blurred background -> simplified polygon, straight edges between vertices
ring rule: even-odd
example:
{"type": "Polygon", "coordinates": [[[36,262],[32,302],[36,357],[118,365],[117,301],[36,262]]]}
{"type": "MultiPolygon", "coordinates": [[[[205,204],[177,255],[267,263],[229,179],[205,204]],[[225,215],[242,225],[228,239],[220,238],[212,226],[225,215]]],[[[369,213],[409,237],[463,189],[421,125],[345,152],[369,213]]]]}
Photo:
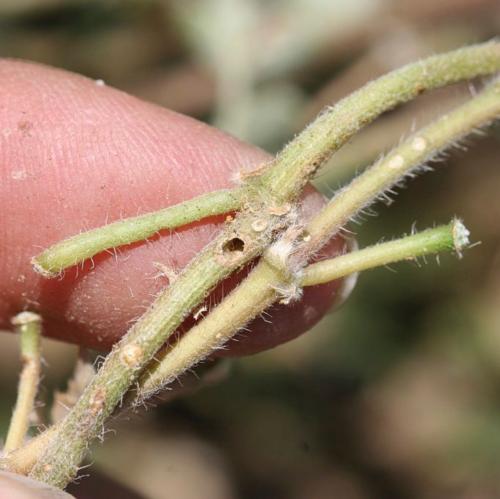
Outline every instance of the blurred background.
{"type": "MultiPolygon", "coordinates": [[[[500,204],[500,131],[498,127],[485,136],[464,142],[436,165],[436,172],[417,178],[396,199],[391,209],[377,205],[378,216],[352,228],[363,246],[419,228],[449,221],[456,214],[464,219],[478,245],[466,252],[462,261],[450,254],[422,265],[407,263],[362,274],[349,301],[304,337],[268,352],[241,359],[207,374],[208,386],[143,414],[114,423],[118,437],[109,434],[104,446],[96,446],[92,476],[70,490],[79,497],[214,499],[313,499],[422,498],[487,499],[500,497],[500,204]]],[[[141,97],[212,124],[275,153],[325,105],[336,101],[373,78],[417,58],[492,38],[500,32],[499,0],[170,0],[85,1],[81,0],[0,0],[0,56],[38,61],[84,74],[141,97]]],[[[316,186],[328,195],[413,130],[470,96],[481,82],[438,90],[381,117],[341,150],[317,178],[316,186]]],[[[3,432],[11,413],[18,370],[16,338],[6,334],[0,336],[0,426],[3,432]]],[[[46,340],[46,372],[41,395],[49,399],[54,388],[63,389],[75,360],[76,348],[46,340]]]]}

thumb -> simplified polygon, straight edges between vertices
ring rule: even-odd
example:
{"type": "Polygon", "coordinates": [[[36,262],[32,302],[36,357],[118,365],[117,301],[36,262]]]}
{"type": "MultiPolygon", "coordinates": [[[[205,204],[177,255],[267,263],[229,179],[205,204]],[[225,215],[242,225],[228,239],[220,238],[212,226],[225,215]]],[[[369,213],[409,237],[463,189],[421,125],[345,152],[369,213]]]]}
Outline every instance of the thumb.
{"type": "MultiPolygon", "coordinates": [[[[219,230],[221,219],[210,219],[120,249],[114,254],[106,253],[99,255],[82,269],[70,269],[62,279],[46,280],[35,274],[30,265],[31,257],[59,240],[110,221],[162,208],[211,190],[231,187],[230,179],[237,169],[255,166],[269,159],[264,152],[197,121],[147,103],[78,75],[33,64],[5,60],[0,62],[0,214],[0,327],[6,327],[11,316],[26,308],[39,312],[44,318],[44,329],[47,335],[99,349],[109,348],[143,312],[167,282],[156,278],[155,261],[179,271],[219,230]]],[[[231,351],[256,351],[287,340],[310,328],[335,301],[338,283],[308,289],[303,302],[276,316],[272,330],[262,321],[255,321],[251,338],[243,338],[231,351]]],[[[324,201],[311,188],[304,201],[305,210],[316,208],[324,201]]],[[[329,252],[339,251],[343,242],[336,241],[329,252]]]]}

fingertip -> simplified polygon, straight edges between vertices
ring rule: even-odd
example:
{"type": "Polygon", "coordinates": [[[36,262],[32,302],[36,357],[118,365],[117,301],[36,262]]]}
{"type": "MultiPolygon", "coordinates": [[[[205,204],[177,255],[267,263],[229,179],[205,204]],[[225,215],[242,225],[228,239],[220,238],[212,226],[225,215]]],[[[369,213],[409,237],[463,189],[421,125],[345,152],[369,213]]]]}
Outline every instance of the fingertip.
{"type": "MultiPolygon", "coordinates": [[[[170,233],[166,231],[145,241],[100,254],[82,267],[70,268],[61,279],[46,280],[32,269],[31,258],[43,249],[65,238],[111,221],[163,208],[206,192],[231,186],[231,178],[237,170],[255,167],[270,159],[263,151],[193,119],[158,107],[80,76],[39,65],[13,61],[0,61],[0,77],[4,78],[0,102],[3,111],[0,115],[0,172],[4,178],[0,184],[0,210],[6,219],[0,230],[0,327],[8,322],[9,317],[26,308],[34,309],[43,315],[46,335],[100,349],[109,348],[148,307],[168,281],[156,277],[155,261],[179,271],[219,232],[224,218],[211,218],[170,233]]],[[[296,336],[311,327],[337,299],[339,282],[305,291],[305,300],[276,316],[274,330],[256,321],[256,332],[244,340],[250,350],[268,348],[296,336]]],[[[325,201],[310,187],[303,202],[305,215],[318,210],[325,201]]]]}

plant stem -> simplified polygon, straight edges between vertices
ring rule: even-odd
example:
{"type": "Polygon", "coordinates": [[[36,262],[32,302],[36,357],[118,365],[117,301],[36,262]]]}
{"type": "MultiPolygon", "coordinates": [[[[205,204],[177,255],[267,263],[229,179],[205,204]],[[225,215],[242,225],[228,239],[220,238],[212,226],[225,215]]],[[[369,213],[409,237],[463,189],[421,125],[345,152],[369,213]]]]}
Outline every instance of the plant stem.
{"type": "Polygon", "coordinates": [[[306,180],[337,150],[349,140],[352,136],[382,113],[414,98],[425,91],[460,81],[494,73],[500,70],[500,42],[493,41],[468,47],[447,53],[433,56],[416,63],[411,63],[380,78],[369,83],[331,107],[327,108],[277,156],[272,166],[264,174],[264,178],[273,196],[286,200],[289,192],[300,191],[306,180]]]}
{"type": "Polygon", "coordinates": [[[378,198],[387,199],[387,193],[405,177],[413,177],[420,170],[425,169],[425,163],[435,158],[445,149],[479,127],[484,126],[500,116],[500,81],[498,79],[475,97],[435,121],[423,129],[417,132],[353,180],[336,194],[323,211],[311,220],[307,229],[309,234],[308,241],[299,248],[293,258],[301,259],[321,247],[330,237],[367,206],[378,198]]]}
{"type": "Polygon", "coordinates": [[[24,445],[16,450],[13,451],[7,455],[0,458],[0,469],[9,471],[15,473],[26,475],[30,472],[36,462],[43,453],[45,447],[49,444],[57,429],[57,425],[53,425],[42,432],[35,436],[24,445]]]}
{"type": "Polygon", "coordinates": [[[273,303],[281,296],[276,290],[294,293],[300,288],[299,273],[304,264],[324,245],[326,241],[365,206],[417,167],[472,130],[489,122],[500,114],[500,82],[495,82],[477,96],[412,136],[375,165],[364,172],[343,189],[314,217],[300,234],[302,241],[294,245],[294,241],[278,241],[266,252],[266,256],[253,270],[243,283],[193,329],[180,339],[162,358],[161,363],[155,363],[143,377],[141,381],[144,387],[140,394],[140,400],[145,399],[180,374],[202,360],[213,350],[221,346],[251,319],[273,303]],[[212,331],[212,343],[208,342],[208,331],[212,331]],[[298,276],[293,283],[293,273],[298,276]],[[145,381],[150,376],[154,381],[145,381]],[[193,330],[199,332],[191,334],[193,330]]]}
{"type": "Polygon", "coordinates": [[[189,314],[207,295],[216,284],[242,265],[259,255],[262,249],[270,243],[274,234],[287,219],[288,213],[273,215],[266,206],[254,206],[250,214],[245,213],[240,215],[188,265],[171,286],[162,292],[147,311],[114,347],[96,375],[74,407],[59,425],[58,429],[31,472],[32,477],[63,488],[75,475],[87,449],[88,443],[102,431],[104,421],[121,401],[125,393],[134,382],[142,369],[148,364],[158,350],[189,314]],[[266,222],[255,229],[255,213],[259,213],[257,220],[266,222]]]}
{"type": "Polygon", "coordinates": [[[165,351],[157,355],[153,363],[140,379],[136,403],[138,405],[175,380],[181,374],[203,360],[214,351],[221,347],[250,320],[277,300],[277,292],[269,283],[282,281],[282,274],[273,267],[265,262],[261,262],[249,275],[241,285],[233,291],[199,323],[192,328],[165,351]]]}
{"type": "MultiPolygon", "coordinates": [[[[270,282],[282,285],[282,275],[274,268],[265,262],[260,264],[248,277],[244,284],[235,290],[203,320],[170,347],[156,356],[155,360],[141,378],[136,403],[139,404],[167,386],[182,374],[226,343],[243,326],[275,301],[281,295],[277,287],[270,286],[270,282]]],[[[313,264],[305,268],[300,280],[300,286],[311,286],[341,278],[353,273],[402,260],[454,249],[460,251],[466,244],[468,232],[459,220],[455,220],[449,224],[389,242],[380,244],[313,264]]]]}
{"type": "MultiPolygon", "coordinates": [[[[244,210],[188,265],[176,281],[162,293],[148,310],[113,349],[97,374],[73,409],[61,423],[53,438],[31,472],[32,477],[63,488],[75,475],[89,443],[99,434],[106,418],[111,414],[124,395],[159,349],[193,309],[203,300],[216,284],[235,270],[261,254],[279,234],[296,221],[294,210],[286,203],[298,198],[304,185],[314,171],[310,164],[310,155],[304,152],[310,148],[307,142],[318,126],[325,133],[327,123],[332,127],[329,133],[333,136],[339,135],[336,144],[346,140],[345,129],[337,129],[332,121],[325,122],[321,119],[308,129],[293,144],[305,164],[298,170],[296,161],[289,152],[281,156],[273,168],[273,174],[246,183],[249,194],[244,210]],[[282,175],[289,160],[292,183],[282,175]]],[[[500,45],[492,43],[439,56],[433,64],[415,63],[416,73],[408,72],[401,76],[396,73],[391,75],[406,89],[415,87],[415,82],[404,80],[412,76],[432,88],[500,69],[500,45]],[[446,62],[449,57],[453,65],[446,62]],[[459,70],[452,66],[459,65],[459,70]]],[[[244,282],[256,280],[254,273],[259,272],[261,280],[256,282],[255,289],[269,297],[269,301],[258,295],[243,297],[253,311],[273,300],[273,292],[267,289],[276,282],[278,286],[288,282],[289,274],[263,260],[244,282]],[[252,299],[261,301],[258,307],[252,306],[252,299]]],[[[362,101],[364,105],[375,107],[370,113],[362,115],[371,119],[388,108],[376,100],[384,99],[385,93],[376,93],[377,97],[362,101]]],[[[330,141],[322,142],[327,151],[322,154],[317,153],[320,143],[313,141],[314,163],[327,158],[331,152],[330,141]]],[[[419,92],[404,91],[401,98],[393,98],[389,107],[410,98],[419,92]]],[[[351,115],[359,115],[359,102],[350,99],[351,115]]],[[[247,285],[243,289],[251,291],[247,285]]]]}
{"type": "Polygon", "coordinates": [[[23,365],[18,386],[17,400],[10,423],[5,443],[4,452],[8,454],[20,447],[23,443],[29,428],[29,420],[34,407],[34,403],[38,388],[40,376],[40,367],[41,361],[40,348],[41,326],[41,317],[35,313],[29,312],[22,312],[13,318],[12,322],[16,327],[20,336],[20,346],[22,363],[23,365]]]}
{"type": "MultiPolygon", "coordinates": [[[[238,290],[221,304],[214,315],[210,315],[187,333],[186,339],[179,340],[175,345],[155,356],[155,361],[141,378],[135,403],[147,399],[173,381],[195,363],[201,360],[234,334],[234,321],[241,323],[252,318],[276,297],[275,290],[266,286],[269,276],[264,272],[259,276],[253,276],[251,288],[255,290],[252,300],[241,301],[238,290]],[[204,340],[205,351],[197,350],[197,356],[193,358],[190,340],[202,336],[204,340]],[[260,293],[262,285],[268,289],[269,293],[260,293]]],[[[350,274],[403,260],[413,259],[426,255],[452,250],[459,252],[468,244],[467,236],[468,232],[460,221],[455,219],[450,224],[427,230],[419,233],[312,264],[305,268],[300,281],[301,286],[310,286],[320,284],[344,277],[350,274]]],[[[57,425],[50,428],[32,440],[21,450],[12,454],[0,461],[2,468],[19,473],[28,473],[33,466],[42,448],[49,440],[57,429],[57,425]]]]}
{"type": "MultiPolygon", "coordinates": [[[[500,70],[500,43],[490,42],[435,56],[416,63],[410,64],[370,83],[332,107],[328,108],[277,156],[264,174],[264,182],[270,189],[277,202],[287,200],[302,189],[315,170],[358,131],[382,113],[417,96],[422,92],[462,80],[491,73],[500,70]]],[[[33,259],[32,263],[37,271],[46,277],[54,277],[66,268],[79,263],[105,250],[145,239],[163,229],[172,229],[210,216],[237,210],[241,207],[243,193],[238,189],[216,191],[159,211],[123,220],[71,237],[49,248],[33,259]]]]}
{"type": "Polygon", "coordinates": [[[404,260],[413,260],[419,257],[455,249],[459,253],[468,243],[468,231],[459,220],[453,220],[450,224],[431,229],[409,236],[372,246],[333,258],[314,263],[305,268],[300,281],[302,286],[309,286],[326,283],[346,276],[355,273],[404,260]]]}
{"type": "Polygon", "coordinates": [[[54,277],[67,268],[80,263],[103,251],[146,239],[161,230],[172,229],[212,216],[235,211],[241,207],[243,196],[242,189],[216,191],[197,197],[176,205],[154,212],[135,217],[128,218],[69,238],[53,245],[31,260],[35,269],[46,277],[54,277]]]}

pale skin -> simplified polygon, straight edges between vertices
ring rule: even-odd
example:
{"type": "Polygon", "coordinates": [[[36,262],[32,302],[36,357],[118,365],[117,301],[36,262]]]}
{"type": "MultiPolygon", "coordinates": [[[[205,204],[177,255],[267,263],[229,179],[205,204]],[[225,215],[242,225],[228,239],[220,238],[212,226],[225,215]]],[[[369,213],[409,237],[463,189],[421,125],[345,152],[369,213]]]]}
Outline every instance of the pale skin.
{"type": "MultiPolygon", "coordinates": [[[[159,290],[168,284],[168,278],[159,274],[157,262],[177,272],[214,236],[225,217],[209,220],[119,250],[117,254],[101,254],[82,269],[70,269],[62,279],[45,280],[32,270],[29,259],[46,247],[66,237],[117,219],[159,209],[209,191],[233,186],[232,179],[239,169],[257,167],[270,158],[266,153],[192,119],[155,106],[77,75],[33,64],[5,60],[0,62],[0,192],[0,329],[8,329],[10,317],[24,309],[36,311],[43,316],[45,335],[95,348],[106,350],[126,331],[131,322],[141,314],[159,290]]],[[[302,302],[287,307],[281,306],[272,311],[272,321],[259,319],[250,324],[251,334],[243,335],[230,345],[224,355],[238,355],[263,350],[293,338],[311,328],[338,299],[339,282],[307,288],[302,302]]],[[[306,212],[316,211],[324,200],[310,188],[303,205],[306,212]]],[[[323,255],[332,256],[344,246],[343,240],[333,240],[323,255]]],[[[10,493],[11,482],[0,475],[0,493],[10,493]]]]}

